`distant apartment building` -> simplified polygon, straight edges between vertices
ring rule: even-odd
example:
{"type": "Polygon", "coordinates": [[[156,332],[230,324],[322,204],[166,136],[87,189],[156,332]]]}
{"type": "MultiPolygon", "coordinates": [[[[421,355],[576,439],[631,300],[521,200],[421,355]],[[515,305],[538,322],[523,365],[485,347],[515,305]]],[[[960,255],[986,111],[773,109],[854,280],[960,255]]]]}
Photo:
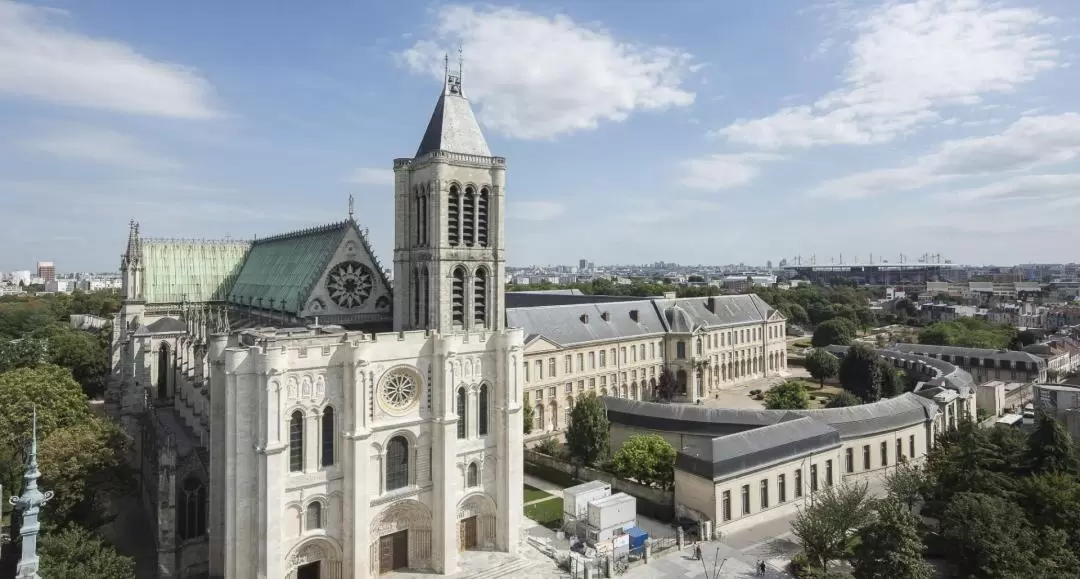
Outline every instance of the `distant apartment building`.
{"type": "Polygon", "coordinates": [[[1002,300],[1009,301],[1040,296],[1045,285],[1035,282],[995,281],[971,281],[964,283],[941,281],[927,281],[925,294],[932,296],[943,294],[953,297],[985,303],[994,300],[1002,300]]]}
{"type": "Polygon", "coordinates": [[[53,262],[38,262],[37,267],[37,276],[41,278],[46,282],[55,280],[55,276],[56,270],[53,262]]]}
{"type": "Polygon", "coordinates": [[[19,270],[11,272],[11,280],[12,284],[17,286],[21,284],[24,285],[29,285],[31,282],[31,272],[28,270],[19,270]]]}
{"type": "Polygon", "coordinates": [[[919,319],[926,322],[948,322],[967,317],[975,317],[984,312],[975,306],[968,306],[948,304],[925,303],[919,305],[919,319]]]}
{"type": "Polygon", "coordinates": [[[1002,325],[1010,325],[1020,328],[1046,328],[1047,308],[1028,302],[999,304],[986,312],[986,317],[989,322],[1002,325]]]}
{"type": "Polygon", "coordinates": [[[1074,306],[1064,306],[1062,307],[1053,307],[1047,312],[1046,317],[1045,328],[1052,331],[1062,328],[1073,326],[1080,325],[1080,307],[1074,306]]]}

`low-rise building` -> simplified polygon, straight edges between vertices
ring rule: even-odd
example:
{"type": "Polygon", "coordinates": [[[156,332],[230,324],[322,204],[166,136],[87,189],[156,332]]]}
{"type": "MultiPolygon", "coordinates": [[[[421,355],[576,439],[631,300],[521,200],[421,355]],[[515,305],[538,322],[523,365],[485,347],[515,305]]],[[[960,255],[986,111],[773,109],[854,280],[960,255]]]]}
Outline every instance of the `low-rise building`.
{"type": "Polygon", "coordinates": [[[1018,351],[902,343],[891,345],[890,349],[941,360],[958,366],[969,373],[977,384],[994,380],[1006,380],[1012,382],[1046,382],[1046,361],[1034,354],[1018,351]]]}

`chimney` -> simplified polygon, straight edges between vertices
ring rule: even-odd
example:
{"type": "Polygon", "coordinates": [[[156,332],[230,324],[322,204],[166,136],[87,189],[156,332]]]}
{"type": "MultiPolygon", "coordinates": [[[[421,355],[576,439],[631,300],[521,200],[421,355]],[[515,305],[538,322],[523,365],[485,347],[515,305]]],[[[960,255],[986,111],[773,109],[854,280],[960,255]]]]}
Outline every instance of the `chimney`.
{"type": "Polygon", "coordinates": [[[639,310],[635,309],[631,310],[630,310],[629,314],[631,319],[635,322],[639,322],[639,310]]]}
{"type": "Polygon", "coordinates": [[[717,313],[716,302],[716,296],[708,296],[706,306],[711,313],[715,314],[717,313]]]}

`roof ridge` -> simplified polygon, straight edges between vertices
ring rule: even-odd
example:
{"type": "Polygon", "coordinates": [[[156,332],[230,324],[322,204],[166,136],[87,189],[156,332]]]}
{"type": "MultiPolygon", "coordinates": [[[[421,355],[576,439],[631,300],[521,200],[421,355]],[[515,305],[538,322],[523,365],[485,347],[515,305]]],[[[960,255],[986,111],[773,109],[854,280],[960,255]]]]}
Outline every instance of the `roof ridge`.
{"type": "Polygon", "coordinates": [[[224,245],[251,244],[252,240],[222,238],[220,239],[192,238],[140,237],[140,243],[191,243],[207,245],[224,245]]]}
{"type": "Polygon", "coordinates": [[[603,302],[587,302],[572,304],[555,304],[532,306],[522,306],[505,309],[509,310],[529,310],[550,309],[572,307],[587,307],[616,304],[615,305],[632,303],[651,302],[653,301],[650,299],[636,300],[632,300],[603,302]]]}
{"type": "Polygon", "coordinates": [[[316,234],[324,233],[333,231],[337,229],[343,229],[348,225],[348,220],[336,222],[320,226],[311,227],[284,233],[262,238],[257,238],[251,243],[256,244],[260,244],[273,242],[316,234]]]}

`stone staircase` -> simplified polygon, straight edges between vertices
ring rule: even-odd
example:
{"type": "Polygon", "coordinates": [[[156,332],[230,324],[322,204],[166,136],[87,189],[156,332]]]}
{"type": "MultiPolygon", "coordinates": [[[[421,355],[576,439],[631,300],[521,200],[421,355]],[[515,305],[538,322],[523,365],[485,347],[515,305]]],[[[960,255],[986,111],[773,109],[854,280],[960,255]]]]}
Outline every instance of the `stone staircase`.
{"type": "Polygon", "coordinates": [[[496,579],[504,577],[519,577],[524,575],[523,571],[534,565],[534,562],[527,559],[518,559],[506,562],[490,568],[467,575],[463,575],[460,579],[496,579]]]}

